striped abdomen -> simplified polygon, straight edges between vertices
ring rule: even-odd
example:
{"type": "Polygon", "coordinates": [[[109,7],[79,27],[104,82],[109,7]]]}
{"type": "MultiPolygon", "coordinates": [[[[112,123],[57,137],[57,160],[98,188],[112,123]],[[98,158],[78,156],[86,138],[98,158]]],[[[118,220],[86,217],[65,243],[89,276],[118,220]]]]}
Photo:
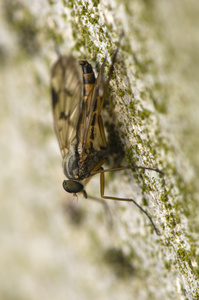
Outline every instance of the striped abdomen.
{"type": "Polygon", "coordinates": [[[95,83],[95,76],[91,65],[86,61],[81,60],[79,63],[82,67],[83,75],[83,84],[84,88],[83,93],[83,101],[86,101],[87,98],[95,83]]]}

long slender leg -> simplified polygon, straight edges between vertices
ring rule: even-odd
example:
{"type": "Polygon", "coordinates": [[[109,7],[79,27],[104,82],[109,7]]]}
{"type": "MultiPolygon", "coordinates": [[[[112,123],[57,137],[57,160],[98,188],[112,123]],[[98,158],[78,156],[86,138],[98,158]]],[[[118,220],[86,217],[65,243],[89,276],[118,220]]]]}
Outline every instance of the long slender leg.
{"type": "Polygon", "coordinates": [[[91,173],[91,175],[96,175],[94,174],[109,172],[113,171],[117,171],[129,169],[140,169],[154,171],[160,173],[162,175],[164,175],[164,173],[158,169],[156,168],[147,167],[141,166],[127,166],[125,167],[121,167],[102,170],[94,171],[94,169],[91,173]]]}
{"type": "Polygon", "coordinates": [[[105,196],[104,194],[105,178],[104,173],[100,173],[100,188],[101,196],[103,199],[119,201],[133,202],[148,218],[150,221],[157,235],[159,235],[160,234],[155,225],[152,219],[146,211],[133,199],[129,198],[120,198],[108,196],[105,196]]]}
{"type": "Polygon", "coordinates": [[[104,127],[103,122],[101,115],[99,116],[98,117],[98,122],[100,133],[102,139],[103,145],[106,149],[107,146],[107,143],[105,135],[104,127]]]}
{"type": "MultiPolygon", "coordinates": [[[[99,203],[100,204],[102,204],[105,212],[108,225],[108,228],[111,229],[112,229],[113,225],[112,217],[108,204],[102,199],[100,199],[94,196],[88,195],[86,193],[86,198],[91,199],[89,200],[93,200],[99,203]]],[[[105,160],[105,159],[101,161],[94,169],[94,170],[96,169],[97,170],[104,164],[105,160]]],[[[89,182],[92,177],[90,177],[86,179],[85,184],[85,185],[89,182]]]]}

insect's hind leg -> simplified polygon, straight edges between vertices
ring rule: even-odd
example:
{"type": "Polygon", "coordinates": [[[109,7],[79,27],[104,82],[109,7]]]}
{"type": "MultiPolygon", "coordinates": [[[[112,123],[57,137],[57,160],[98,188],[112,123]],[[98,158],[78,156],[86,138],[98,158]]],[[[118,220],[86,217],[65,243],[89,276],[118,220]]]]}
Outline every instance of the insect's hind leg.
{"type": "Polygon", "coordinates": [[[102,140],[103,145],[106,149],[107,147],[107,143],[105,135],[104,127],[103,122],[101,115],[99,115],[98,118],[98,122],[100,133],[102,140]]]}
{"type": "Polygon", "coordinates": [[[122,198],[107,196],[104,195],[105,179],[105,177],[103,171],[100,174],[100,187],[101,197],[104,199],[108,200],[123,201],[128,202],[132,202],[147,216],[151,223],[157,235],[161,235],[160,234],[154,223],[152,219],[149,215],[135,200],[131,198],[122,198]]]}

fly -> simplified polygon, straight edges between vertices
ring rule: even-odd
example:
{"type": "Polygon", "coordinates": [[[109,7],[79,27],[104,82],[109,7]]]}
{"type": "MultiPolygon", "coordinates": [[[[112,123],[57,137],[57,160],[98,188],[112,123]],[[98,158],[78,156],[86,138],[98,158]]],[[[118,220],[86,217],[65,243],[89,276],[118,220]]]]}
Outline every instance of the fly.
{"type": "Polygon", "coordinates": [[[109,199],[119,201],[126,201],[133,202],[149,219],[157,234],[158,232],[153,221],[146,211],[133,199],[112,197],[104,195],[105,178],[104,174],[105,172],[122,170],[127,169],[144,169],[156,171],[162,174],[161,170],[146,167],[134,166],[130,166],[104,170],[102,166],[106,161],[108,156],[107,145],[101,113],[111,77],[114,69],[114,66],[120,43],[119,41],[113,57],[107,80],[104,85],[102,98],[99,95],[99,90],[103,84],[103,77],[106,60],[105,58],[96,79],[91,65],[86,60],[80,60],[78,65],[75,59],[69,56],[60,56],[56,63],[52,66],[51,87],[52,101],[54,124],[56,134],[63,159],[62,165],[64,173],[68,180],[63,180],[63,187],[66,191],[75,195],[80,192],[83,192],[84,197],[87,198],[87,194],[84,187],[93,175],[100,173],[100,190],[102,199],[109,199]],[[82,80],[82,72],[83,74],[83,83],[82,80]],[[82,69],[80,73],[80,65],[82,69]]]}

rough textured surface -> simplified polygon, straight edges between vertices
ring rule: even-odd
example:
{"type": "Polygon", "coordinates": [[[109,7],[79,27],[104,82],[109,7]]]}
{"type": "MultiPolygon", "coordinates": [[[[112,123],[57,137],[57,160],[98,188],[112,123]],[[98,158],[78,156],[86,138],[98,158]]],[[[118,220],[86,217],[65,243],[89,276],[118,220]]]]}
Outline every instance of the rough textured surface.
{"type": "MultiPolygon", "coordinates": [[[[198,28],[198,5],[196,0],[186,1],[122,1],[76,1],[63,2],[38,0],[31,3],[27,0],[6,1],[1,1],[1,22],[0,47],[1,77],[0,89],[1,93],[0,128],[1,191],[0,229],[1,241],[0,299],[7,299],[126,299],[198,299],[198,233],[199,221],[197,215],[199,204],[197,180],[199,175],[198,138],[199,121],[198,114],[198,51],[199,47],[198,28]],[[61,185],[63,178],[60,155],[52,123],[49,89],[50,67],[56,58],[55,43],[62,53],[72,53],[73,57],[89,60],[97,72],[106,54],[108,55],[107,71],[120,34],[124,30],[125,34],[123,39],[110,88],[110,96],[103,116],[109,137],[111,157],[109,167],[134,163],[138,165],[158,167],[166,172],[163,178],[154,172],[130,171],[106,175],[107,194],[134,198],[151,215],[162,235],[156,236],[148,219],[131,203],[109,202],[113,221],[112,231],[108,228],[106,215],[102,207],[96,203],[79,197],[78,203],[63,191],[61,185]]],[[[99,177],[89,183],[87,192],[96,196],[99,190],[99,177]]]]}

